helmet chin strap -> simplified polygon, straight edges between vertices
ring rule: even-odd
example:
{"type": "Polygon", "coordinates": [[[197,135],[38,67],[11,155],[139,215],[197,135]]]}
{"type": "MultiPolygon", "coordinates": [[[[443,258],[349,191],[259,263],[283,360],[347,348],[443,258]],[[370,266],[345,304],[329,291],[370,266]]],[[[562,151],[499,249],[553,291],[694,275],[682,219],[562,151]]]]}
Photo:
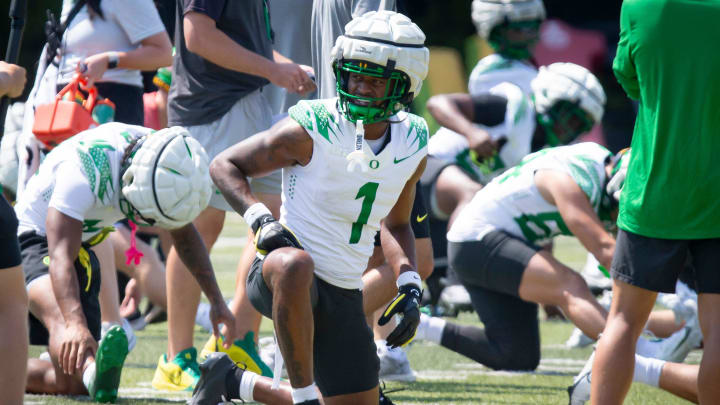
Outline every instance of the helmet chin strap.
{"type": "Polygon", "coordinates": [[[354,172],[358,166],[363,173],[368,171],[367,157],[363,150],[364,132],[363,120],[357,120],[356,123],[355,146],[355,150],[346,156],[348,163],[346,170],[349,172],[354,172]]]}

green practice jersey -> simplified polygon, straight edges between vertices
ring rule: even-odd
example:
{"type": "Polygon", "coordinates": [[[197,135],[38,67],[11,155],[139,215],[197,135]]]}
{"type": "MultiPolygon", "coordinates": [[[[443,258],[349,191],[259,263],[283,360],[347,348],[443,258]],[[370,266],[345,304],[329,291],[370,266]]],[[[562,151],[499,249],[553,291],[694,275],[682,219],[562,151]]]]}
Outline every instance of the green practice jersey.
{"type": "Polygon", "coordinates": [[[630,97],[640,102],[632,142],[632,155],[621,199],[618,226],[630,232],[649,237],[669,239],[694,239],[720,237],[720,169],[717,158],[720,147],[720,53],[716,47],[720,36],[720,0],[625,0],[622,5],[620,39],[613,67],[616,77],[630,97]]]}

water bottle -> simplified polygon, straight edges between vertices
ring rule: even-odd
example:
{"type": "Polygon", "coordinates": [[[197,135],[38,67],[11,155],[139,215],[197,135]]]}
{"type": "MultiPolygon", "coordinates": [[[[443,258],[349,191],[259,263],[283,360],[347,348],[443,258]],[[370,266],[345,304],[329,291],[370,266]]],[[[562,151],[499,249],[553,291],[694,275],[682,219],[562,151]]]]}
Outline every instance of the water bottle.
{"type": "Polygon", "coordinates": [[[114,121],[115,110],[115,106],[110,100],[106,99],[102,99],[97,101],[92,111],[92,118],[100,125],[110,122],[114,121]]]}

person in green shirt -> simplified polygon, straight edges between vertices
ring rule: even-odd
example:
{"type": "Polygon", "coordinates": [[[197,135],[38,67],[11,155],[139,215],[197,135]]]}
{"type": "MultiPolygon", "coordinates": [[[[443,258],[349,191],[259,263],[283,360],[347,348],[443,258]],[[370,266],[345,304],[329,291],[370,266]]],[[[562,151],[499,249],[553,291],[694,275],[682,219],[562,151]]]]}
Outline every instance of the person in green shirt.
{"type": "Polygon", "coordinates": [[[720,177],[715,155],[720,145],[720,53],[708,50],[708,42],[720,37],[720,1],[670,0],[625,0],[622,5],[620,38],[613,67],[617,79],[630,97],[640,101],[632,143],[632,154],[620,203],[617,244],[611,270],[613,277],[613,303],[605,329],[598,345],[593,370],[591,397],[593,404],[621,404],[629,388],[633,372],[635,342],[642,331],[658,292],[672,292],[678,275],[687,259],[695,266],[700,323],[704,338],[705,355],[699,368],[698,395],[700,403],[711,403],[720,397],[720,313],[720,273],[716,267],[720,259],[720,177]]]}

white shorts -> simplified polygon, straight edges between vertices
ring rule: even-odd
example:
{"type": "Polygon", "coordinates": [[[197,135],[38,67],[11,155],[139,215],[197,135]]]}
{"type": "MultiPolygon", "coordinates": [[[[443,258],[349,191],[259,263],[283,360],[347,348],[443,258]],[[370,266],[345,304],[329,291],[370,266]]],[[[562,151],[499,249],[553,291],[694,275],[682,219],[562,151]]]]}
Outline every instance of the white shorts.
{"type": "MultiPolygon", "coordinates": [[[[227,113],[217,120],[207,124],[186,127],[192,136],[199,141],[206,151],[210,159],[212,159],[227,148],[257,133],[268,129],[272,122],[272,113],[267,100],[259,89],[238,100],[227,113]]],[[[254,193],[281,194],[282,177],[281,170],[277,170],[266,176],[251,179],[251,188],[254,193]]],[[[232,207],[226,202],[220,191],[215,188],[209,204],[212,207],[226,211],[234,211],[232,207]]]]}

